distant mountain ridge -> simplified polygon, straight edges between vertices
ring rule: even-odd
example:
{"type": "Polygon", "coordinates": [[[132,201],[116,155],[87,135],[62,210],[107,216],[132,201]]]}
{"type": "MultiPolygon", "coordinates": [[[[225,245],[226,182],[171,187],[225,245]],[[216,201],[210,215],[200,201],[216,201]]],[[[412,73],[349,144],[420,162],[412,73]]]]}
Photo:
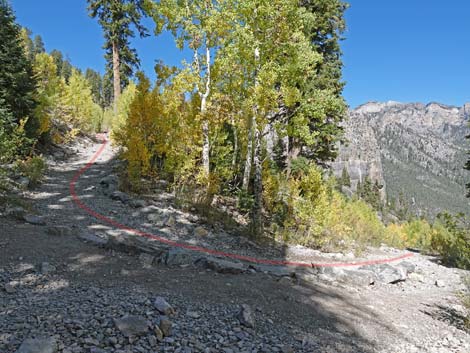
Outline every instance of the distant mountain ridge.
{"type": "Polygon", "coordinates": [[[470,212],[470,201],[465,196],[465,185],[470,179],[470,173],[463,169],[469,148],[469,141],[465,138],[470,132],[470,103],[457,107],[434,102],[427,104],[390,102],[369,102],[350,111],[348,120],[345,124],[345,134],[348,144],[341,146],[338,158],[332,165],[335,175],[339,177],[345,168],[349,173],[353,192],[359,181],[363,181],[366,176],[382,185],[382,197],[390,201],[404,199],[413,212],[419,215],[432,215],[445,210],[453,212],[470,212]]]}

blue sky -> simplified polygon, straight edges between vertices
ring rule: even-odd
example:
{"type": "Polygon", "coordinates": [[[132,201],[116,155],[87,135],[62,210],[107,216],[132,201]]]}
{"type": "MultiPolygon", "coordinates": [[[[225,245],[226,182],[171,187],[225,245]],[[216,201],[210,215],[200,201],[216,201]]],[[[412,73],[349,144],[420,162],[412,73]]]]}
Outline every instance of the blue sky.
{"type": "MultiPolygon", "coordinates": [[[[470,100],[470,0],[449,0],[445,2],[434,0],[349,0],[351,5],[346,17],[348,28],[345,34],[346,39],[342,44],[345,67],[343,73],[346,84],[344,95],[349,105],[353,107],[369,101],[429,102],[434,101],[452,105],[461,105],[470,100]]],[[[96,21],[88,17],[85,0],[10,0],[16,13],[18,22],[43,37],[47,50],[58,49],[68,56],[74,65],[83,68],[90,67],[102,72],[104,68],[102,31],[96,21]]],[[[156,38],[135,39],[134,43],[142,62],[142,67],[148,76],[155,77],[153,68],[156,58],[170,64],[177,64],[183,55],[174,45],[171,36],[167,34],[156,38]]]]}

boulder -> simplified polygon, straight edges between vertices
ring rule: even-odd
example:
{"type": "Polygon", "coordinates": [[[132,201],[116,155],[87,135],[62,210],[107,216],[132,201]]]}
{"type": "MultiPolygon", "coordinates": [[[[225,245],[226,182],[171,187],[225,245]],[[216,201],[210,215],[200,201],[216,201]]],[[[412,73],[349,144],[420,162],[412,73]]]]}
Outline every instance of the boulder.
{"type": "Polygon", "coordinates": [[[29,338],[23,341],[16,353],[57,353],[57,343],[54,337],[48,337],[46,338],[29,338]]]}
{"type": "Polygon", "coordinates": [[[183,249],[175,248],[170,248],[162,257],[162,262],[168,266],[176,266],[192,264],[193,262],[193,257],[191,253],[183,249]]]}
{"type": "Polygon", "coordinates": [[[208,269],[215,271],[219,273],[228,274],[240,274],[247,271],[247,267],[242,263],[230,261],[222,259],[210,257],[206,257],[208,258],[203,258],[196,261],[195,264],[200,267],[208,269]]]}
{"type": "Polygon", "coordinates": [[[40,226],[46,225],[46,223],[44,217],[35,215],[27,214],[24,216],[24,220],[28,223],[34,225],[42,225],[40,226]]]}
{"type": "Polygon", "coordinates": [[[104,234],[96,235],[98,234],[88,233],[83,233],[79,235],[79,239],[92,244],[100,246],[104,246],[108,244],[109,238],[104,234]]]}
{"type": "Polygon", "coordinates": [[[148,321],[142,316],[127,315],[123,317],[113,321],[120,332],[126,337],[140,336],[148,332],[149,325],[148,321]]]}

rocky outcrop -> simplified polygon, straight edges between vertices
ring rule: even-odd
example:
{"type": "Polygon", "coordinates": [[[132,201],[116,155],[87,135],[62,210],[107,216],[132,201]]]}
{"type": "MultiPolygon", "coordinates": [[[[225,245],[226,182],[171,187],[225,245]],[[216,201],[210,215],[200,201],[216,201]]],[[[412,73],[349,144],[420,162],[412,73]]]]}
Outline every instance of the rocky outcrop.
{"type": "Polygon", "coordinates": [[[470,118],[470,103],[459,108],[436,103],[423,104],[419,103],[400,103],[391,101],[384,103],[367,103],[351,111],[349,119],[345,125],[345,133],[348,144],[341,146],[338,158],[332,165],[335,175],[340,177],[344,167],[349,172],[352,188],[366,176],[386,186],[383,191],[389,201],[401,197],[406,199],[408,205],[416,214],[433,215],[444,210],[456,212],[468,210],[470,205],[464,194],[464,185],[470,178],[470,174],[463,169],[469,144],[465,138],[470,132],[469,126],[470,118]]]}

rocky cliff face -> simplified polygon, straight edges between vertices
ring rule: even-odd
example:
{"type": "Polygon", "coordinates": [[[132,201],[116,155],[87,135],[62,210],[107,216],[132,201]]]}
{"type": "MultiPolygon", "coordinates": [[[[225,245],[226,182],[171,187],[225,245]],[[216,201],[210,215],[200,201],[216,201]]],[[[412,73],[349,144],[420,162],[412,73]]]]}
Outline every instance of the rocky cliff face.
{"type": "Polygon", "coordinates": [[[407,104],[395,102],[380,103],[372,102],[363,105],[351,111],[349,119],[345,126],[346,137],[349,143],[341,147],[338,159],[332,165],[335,175],[340,176],[344,167],[348,170],[352,183],[352,188],[367,175],[374,181],[386,186],[381,190],[389,201],[402,197],[417,214],[433,215],[446,209],[455,212],[470,212],[470,202],[465,196],[465,183],[470,180],[470,174],[463,169],[469,147],[468,140],[464,137],[470,133],[470,103],[459,108],[435,103],[426,104],[414,103],[407,104]]]}

